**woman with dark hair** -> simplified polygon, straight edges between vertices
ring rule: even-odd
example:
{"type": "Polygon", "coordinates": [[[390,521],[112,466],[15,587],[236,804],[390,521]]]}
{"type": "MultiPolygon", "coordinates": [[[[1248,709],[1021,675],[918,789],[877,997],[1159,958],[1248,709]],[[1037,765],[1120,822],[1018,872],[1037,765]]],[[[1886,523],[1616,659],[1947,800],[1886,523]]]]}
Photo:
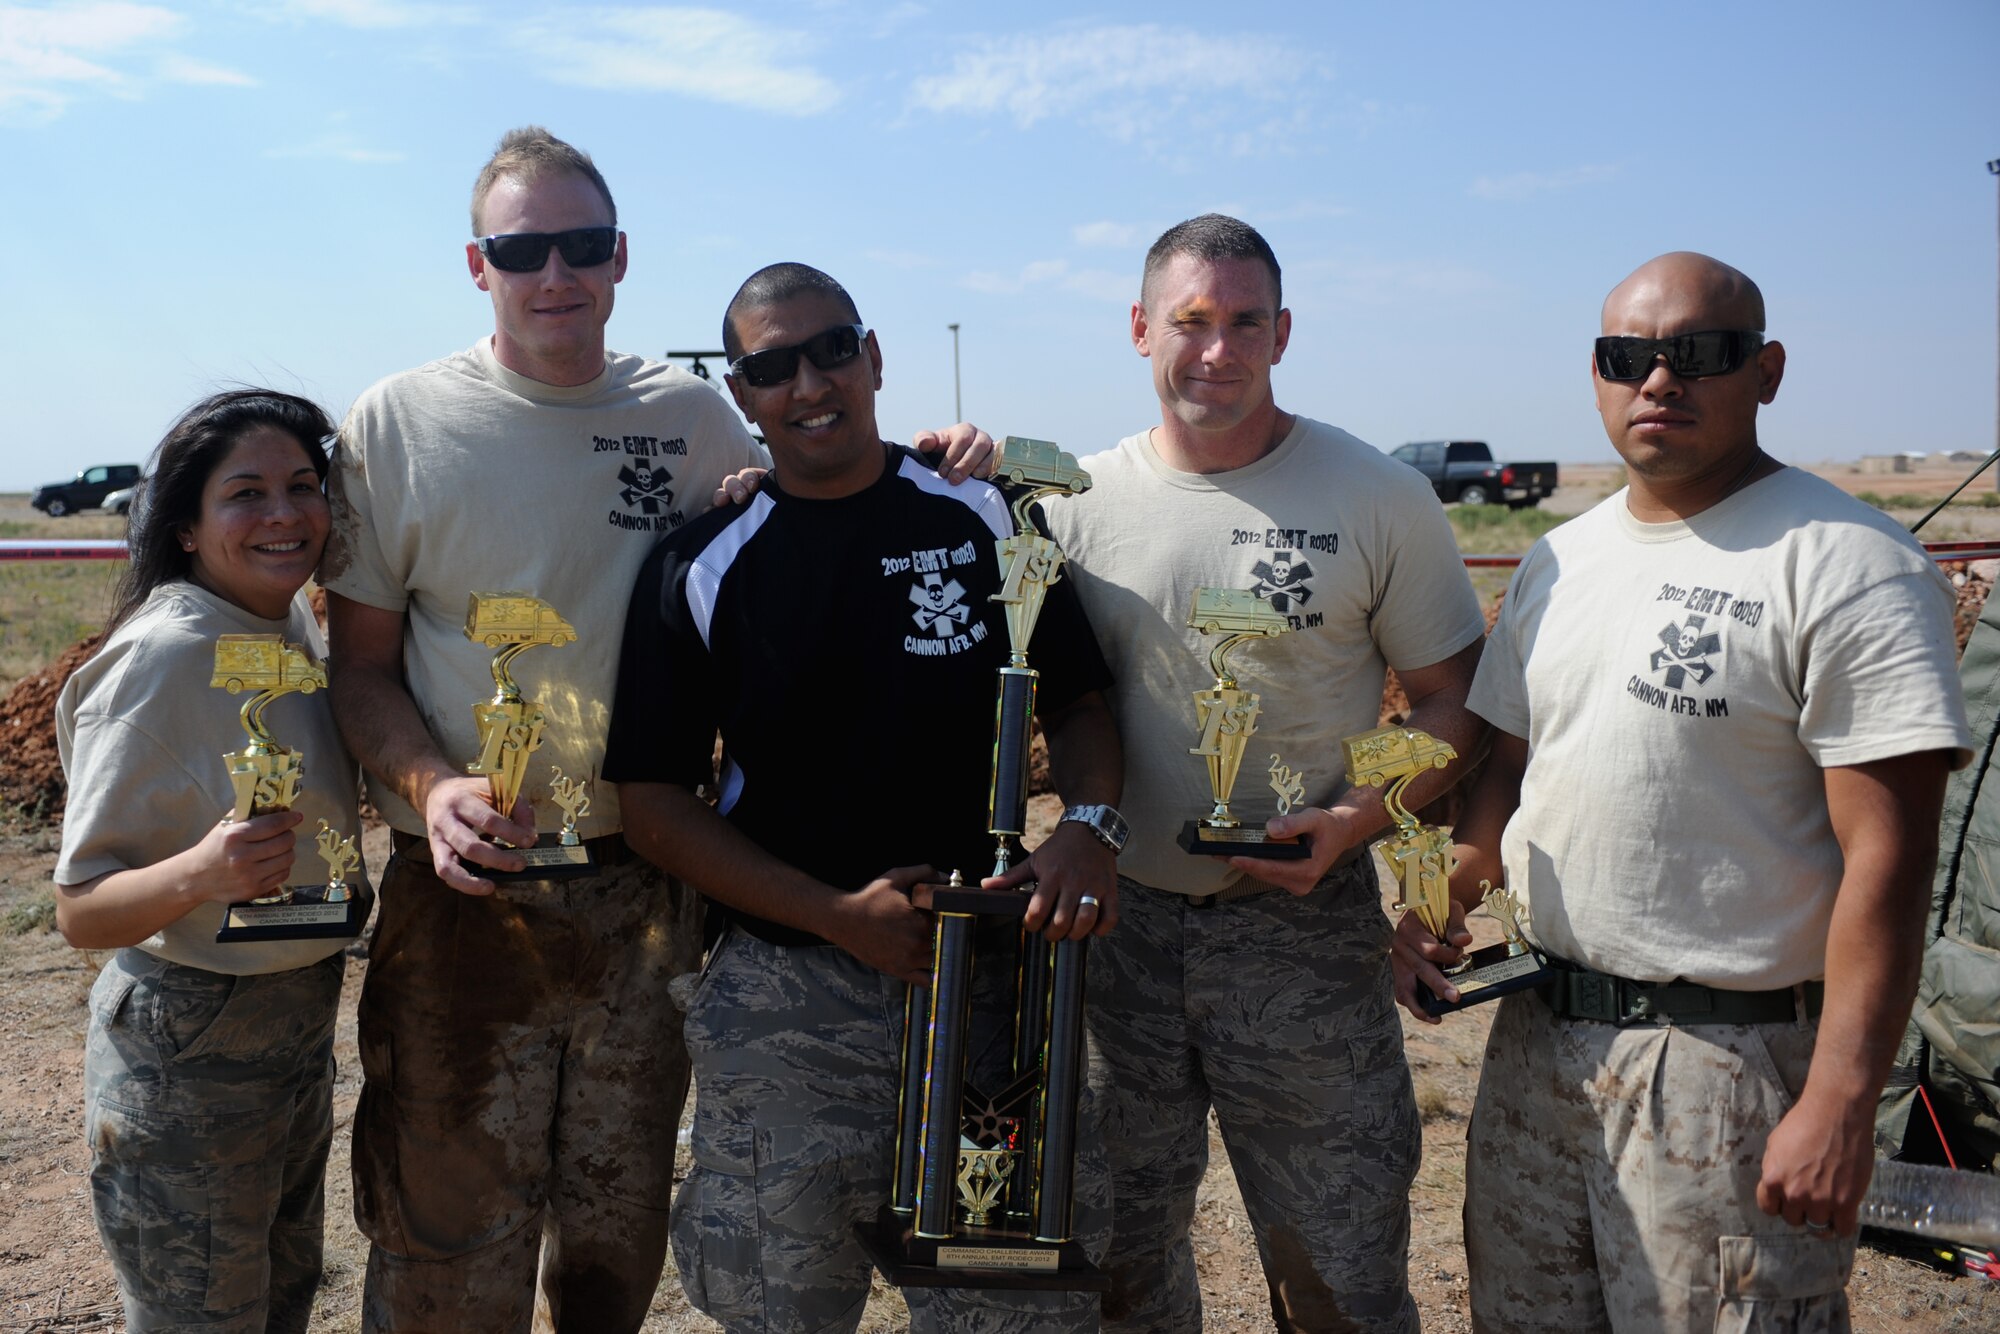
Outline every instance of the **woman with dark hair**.
{"type": "MultiPolygon", "coordinates": [[[[266,715],[273,734],[305,756],[306,777],[293,809],[233,822],[234,796],[222,755],[240,740],[237,699],[210,685],[218,635],[275,633],[321,657],[324,640],[300,591],[315,569],[331,523],[323,488],[332,423],[316,405],[290,394],[245,389],[215,395],[193,406],[167,432],[130,514],[130,565],[119,585],[103,646],[66,683],[57,706],[58,739],[70,791],[57,870],[57,926],[76,947],[116,950],[92,989],[85,1083],[94,1219],[116,1269],[129,1330],[305,1331],[321,1269],[324,1169],[331,1138],[332,1038],[343,967],[341,939],[217,943],[226,904],[266,895],[292,882],[298,825],[323,818],[341,836],[358,833],[355,768],[338,739],[324,693],[282,695],[266,715]]],[[[324,878],[317,862],[296,879],[324,878]]]]}

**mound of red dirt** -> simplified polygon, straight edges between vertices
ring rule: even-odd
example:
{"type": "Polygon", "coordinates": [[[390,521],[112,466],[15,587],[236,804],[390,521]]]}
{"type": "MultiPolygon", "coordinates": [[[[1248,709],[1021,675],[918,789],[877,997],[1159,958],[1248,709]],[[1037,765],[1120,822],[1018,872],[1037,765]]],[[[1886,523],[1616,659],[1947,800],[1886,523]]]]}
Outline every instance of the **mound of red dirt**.
{"type": "Polygon", "coordinates": [[[67,791],[58,755],[54,717],[57,698],[69,675],[96,650],[102,635],[93,635],[70,648],[47,668],[18,682],[0,703],[0,804],[19,807],[47,819],[61,813],[67,791]]]}

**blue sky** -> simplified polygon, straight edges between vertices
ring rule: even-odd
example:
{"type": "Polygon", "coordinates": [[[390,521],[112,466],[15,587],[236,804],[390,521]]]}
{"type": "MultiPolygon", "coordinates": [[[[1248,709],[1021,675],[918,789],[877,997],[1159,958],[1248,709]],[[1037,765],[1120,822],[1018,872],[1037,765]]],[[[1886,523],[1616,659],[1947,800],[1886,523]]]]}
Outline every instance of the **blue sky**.
{"type": "Polygon", "coordinates": [[[1127,313],[1145,248],[1165,225],[1216,208],[1261,227],[1283,261],[1294,342],[1276,375],[1281,405],[1345,426],[1382,447],[1437,436],[1484,437],[1513,457],[1610,458],[1591,403],[1586,361],[1602,294],[1637,263],[1668,248],[1707,249],[1758,278],[1792,363],[1763,439],[1782,458],[1807,462],[1899,448],[1992,448],[1995,433],[1996,183],[1983,164],[2000,156],[2000,6],[1988,1],[1729,5],[1263,4],[1130,6],[771,3],[738,9],[342,0],[167,3],[0,4],[1,243],[10,258],[0,350],[0,489],[21,489],[89,463],[142,458],[184,403],[226,382],[267,383],[313,395],[338,414],[373,379],[467,345],[492,326],[462,261],[471,178],[506,127],[536,121],[592,152],[614,188],[633,258],[610,328],[614,348],[647,353],[716,345],[719,312],[744,275],[779,258],[819,264],[847,283],[885,348],[884,429],[897,436],[952,417],[952,322],[961,323],[965,414],[995,432],[1044,436],[1085,455],[1157,419],[1147,368],[1128,344],[1127,313]]]}

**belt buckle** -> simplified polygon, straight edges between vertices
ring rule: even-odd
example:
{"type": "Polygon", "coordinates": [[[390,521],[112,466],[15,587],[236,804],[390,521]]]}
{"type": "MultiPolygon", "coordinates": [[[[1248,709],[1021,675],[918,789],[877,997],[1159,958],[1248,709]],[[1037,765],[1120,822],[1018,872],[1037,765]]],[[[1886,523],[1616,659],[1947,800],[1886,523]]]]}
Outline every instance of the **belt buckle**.
{"type": "Polygon", "coordinates": [[[1188,896],[1188,906],[1195,910],[1206,910],[1214,908],[1219,901],[1219,894],[1212,893],[1206,895],[1188,896]]]}

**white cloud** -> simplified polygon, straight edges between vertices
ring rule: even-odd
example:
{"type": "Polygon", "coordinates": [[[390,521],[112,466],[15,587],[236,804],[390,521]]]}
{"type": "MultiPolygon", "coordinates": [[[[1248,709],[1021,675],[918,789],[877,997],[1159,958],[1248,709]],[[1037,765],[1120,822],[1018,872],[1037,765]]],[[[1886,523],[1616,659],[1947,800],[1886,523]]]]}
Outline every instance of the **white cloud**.
{"type": "Polygon", "coordinates": [[[392,29],[425,26],[442,23],[469,23],[477,20],[479,11],[469,6],[400,3],[396,0],[287,0],[284,11],[300,18],[319,19],[358,29],[392,29]]]}
{"type": "Polygon", "coordinates": [[[1515,201],[1525,199],[1537,194],[1565,190],[1614,178],[1619,173],[1615,165],[1586,165],[1564,170],[1549,172],[1521,172],[1503,176],[1481,176],[1468,187],[1468,193],[1482,199],[1498,201],[1515,201]]]}
{"type": "Polygon", "coordinates": [[[1075,226],[1072,230],[1073,241],[1080,247],[1121,248],[1133,246],[1143,239],[1143,234],[1137,226],[1109,221],[1098,221],[1075,226]]]}
{"type": "Polygon", "coordinates": [[[106,2],[57,4],[48,6],[0,5],[0,119],[38,124],[59,116],[76,97],[91,94],[131,98],[141,95],[152,78],[174,83],[247,86],[256,82],[249,76],[183,55],[168,48],[187,26],[180,13],[157,5],[106,2]]]}
{"type": "Polygon", "coordinates": [[[829,109],[840,99],[840,88],[805,62],[812,45],[805,36],[719,10],[695,8],[566,8],[559,17],[519,25],[511,35],[518,46],[534,54],[547,76],[557,82],[605,90],[664,92],[781,114],[812,115],[829,109]]]}
{"type": "Polygon", "coordinates": [[[1072,269],[1065,260],[1034,260],[1012,275],[988,270],[973,271],[961,279],[961,285],[978,292],[1000,295],[1017,294],[1030,288],[1045,287],[1077,293],[1097,300],[1124,304],[1136,297],[1137,277],[1094,268],[1072,269]]]}
{"type": "Polygon", "coordinates": [[[1189,121],[1180,114],[1197,97],[1205,107],[1234,100],[1267,103],[1308,99],[1312,61],[1291,42],[1266,36],[1217,36],[1185,28],[1102,24],[1066,25],[1046,33],[977,38],[953,59],[947,71],[918,78],[911,89],[912,104],[933,113],[1007,117],[1024,130],[1050,117],[1079,119],[1118,141],[1154,148],[1188,148],[1190,137],[1233,154],[1258,154],[1288,147],[1291,134],[1314,113],[1300,104],[1280,120],[1221,130],[1189,121]]]}
{"type": "Polygon", "coordinates": [[[355,143],[349,135],[330,133],[305,143],[268,149],[262,155],[274,159],[322,159],[369,165],[399,162],[406,159],[402,151],[367,149],[355,143]]]}

